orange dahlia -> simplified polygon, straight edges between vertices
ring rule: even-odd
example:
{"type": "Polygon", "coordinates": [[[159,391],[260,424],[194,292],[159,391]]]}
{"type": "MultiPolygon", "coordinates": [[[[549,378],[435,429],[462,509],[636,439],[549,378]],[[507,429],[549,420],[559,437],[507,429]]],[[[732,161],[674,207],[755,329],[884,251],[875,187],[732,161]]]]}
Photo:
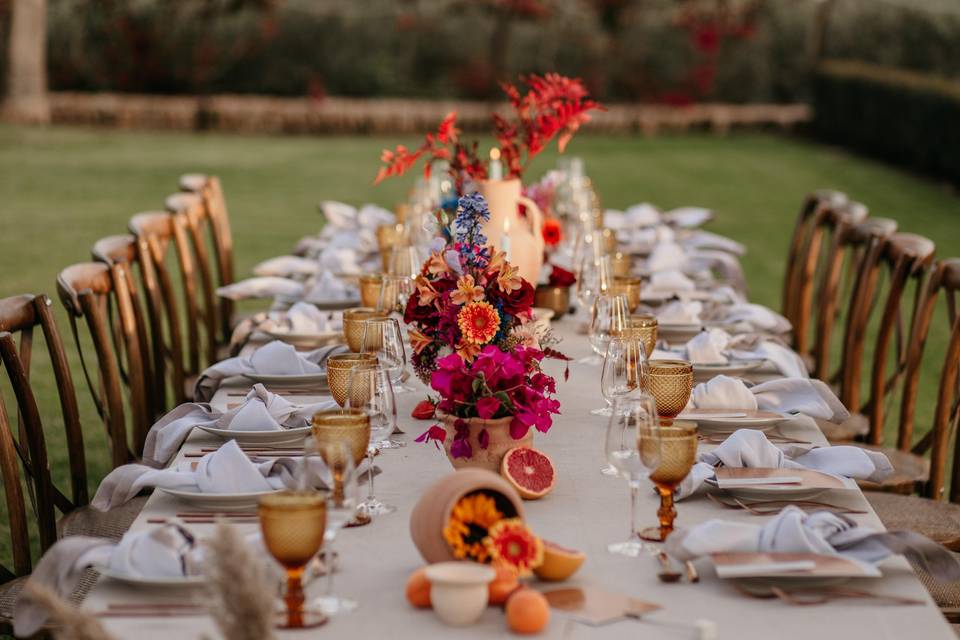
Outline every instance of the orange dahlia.
{"type": "Polygon", "coordinates": [[[492,564],[514,568],[520,576],[526,576],[531,574],[532,570],[540,566],[543,561],[543,542],[531,532],[519,517],[501,520],[490,527],[484,542],[491,559],[492,564]]]}
{"type": "Polygon", "coordinates": [[[494,307],[487,302],[482,301],[469,304],[461,309],[457,317],[458,324],[463,336],[463,341],[480,345],[488,343],[498,333],[500,322],[500,316],[494,307]]]}

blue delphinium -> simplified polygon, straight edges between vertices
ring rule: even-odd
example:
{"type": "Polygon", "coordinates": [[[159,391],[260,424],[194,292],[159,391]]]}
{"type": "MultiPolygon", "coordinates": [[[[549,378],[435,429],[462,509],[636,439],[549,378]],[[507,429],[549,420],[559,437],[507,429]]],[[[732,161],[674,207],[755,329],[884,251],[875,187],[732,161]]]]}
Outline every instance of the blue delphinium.
{"type": "Polygon", "coordinates": [[[461,196],[458,201],[455,223],[457,242],[463,245],[486,245],[487,239],[481,229],[483,224],[490,219],[490,213],[486,201],[482,195],[476,194],[461,196]]]}

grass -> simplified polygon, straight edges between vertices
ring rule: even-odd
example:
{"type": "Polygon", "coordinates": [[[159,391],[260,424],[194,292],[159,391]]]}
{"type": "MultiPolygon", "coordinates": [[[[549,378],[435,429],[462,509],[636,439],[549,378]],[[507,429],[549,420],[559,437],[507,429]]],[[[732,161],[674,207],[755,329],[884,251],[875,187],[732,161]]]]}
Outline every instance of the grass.
{"type": "MultiPolygon", "coordinates": [[[[212,172],[222,177],[232,219],[239,276],[259,261],[288,251],[299,237],[316,231],[322,224],[316,205],[322,198],[390,206],[401,198],[410,181],[399,178],[374,188],[371,183],[381,148],[399,143],[416,144],[414,139],[359,137],[256,137],[62,128],[0,128],[0,298],[30,291],[55,295],[55,276],[64,266],[89,259],[89,247],[100,237],[124,232],[131,213],[158,208],[182,172],[212,172]]],[[[572,143],[569,151],[583,157],[606,206],[619,208],[644,200],[666,208],[683,205],[705,205],[718,212],[711,229],[746,243],[749,251],[743,261],[754,300],[778,309],[786,250],[796,211],[803,195],[816,188],[836,188],[868,204],[873,215],[896,218],[902,230],[920,233],[937,241],[939,256],[960,256],[960,236],[957,232],[960,199],[936,184],[840,150],[778,135],[748,134],[720,138],[704,135],[652,138],[579,135],[572,143]]],[[[79,368],[65,316],[56,301],[61,331],[72,359],[88,443],[92,486],[98,482],[108,463],[103,434],[79,368]]],[[[41,357],[33,373],[46,423],[54,477],[65,478],[65,459],[52,377],[41,357]]],[[[944,322],[936,325],[929,346],[934,354],[942,353],[946,331],[944,322]]],[[[536,178],[555,162],[555,156],[547,153],[535,163],[529,175],[536,178]]],[[[938,356],[927,364],[930,381],[939,369],[938,356]]],[[[930,416],[930,393],[925,393],[921,416],[930,416]]]]}

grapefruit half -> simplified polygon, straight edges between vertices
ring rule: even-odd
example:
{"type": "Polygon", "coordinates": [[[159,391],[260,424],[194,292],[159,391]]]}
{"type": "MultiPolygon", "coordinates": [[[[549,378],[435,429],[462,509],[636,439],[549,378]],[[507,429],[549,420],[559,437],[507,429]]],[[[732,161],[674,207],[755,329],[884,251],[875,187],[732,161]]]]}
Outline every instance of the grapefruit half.
{"type": "Polygon", "coordinates": [[[542,564],[533,571],[540,580],[551,581],[560,581],[565,580],[574,574],[584,562],[586,557],[584,553],[576,550],[565,548],[555,543],[542,539],[544,555],[542,564]]]}
{"type": "Polygon", "coordinates": [[[529,447],[516,447],[507,451],[502,460],[501,467],[501,473],[525,500],[532,500],[541,498],[551,491],[555,485],[556,472],[551,459],[544,453],[529,447]]]}

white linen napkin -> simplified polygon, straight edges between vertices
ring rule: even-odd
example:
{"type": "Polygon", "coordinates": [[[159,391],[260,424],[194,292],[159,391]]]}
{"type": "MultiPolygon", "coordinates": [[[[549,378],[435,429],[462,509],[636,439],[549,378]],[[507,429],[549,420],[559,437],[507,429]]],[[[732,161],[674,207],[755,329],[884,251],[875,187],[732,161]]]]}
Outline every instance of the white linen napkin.
{"type": "Polygon", "coordinates": [[[749,388],[740,379],[719,375],[706,382],[695,385],[687,408],[714,409],[764,410],[779,413],[797,413],[839,424],[850,417],[849,412],[826,384],[819,380],[806,378],[783,378],[762,383],[749,388]]]}
{"type": "MultiPolygon", "coordinates": [[[[323,302],[347,300],[356,298],[360,295],[353,289],[347,287],[346,283],[334,275],[332,271],[324,271],[321,275],[307,282],[302,296],[303,300],[309,302],[323,302]]],[[[354,263],[351,266],[356,268],[356,273],[360,273],[359,266],[354,263]]]]}
{"type": "Polygon", "coordinates": [[[661,219],[666,223],[676,227],[685,228],[689,228],[698,227],[710,220],[713,216],[712,210],[700,207],[687,206],[673,209],[662,214],[661,219]]]}
{"type": "Polygon", "coordinates": [[[299,299],[303,294],[304,284],[291,279],[272,276],[250,278],[218,288],[216,292],[218,296],[233,300],[265,298],[280,296],[290,299],[299,299]]]}
{"type": "Polygon", "coordinates": [[[344,229],[353,229],[356,225],[357,211],[355,207],[338,201],[327,200],[320,203],[319,208],[327,223],[327,227],[332,227],[344,229]]]}
{"type": "Polygon", "coordinates": [[[332,399],[303,406],[292,404],[279,395],[270,392],[261,384],[255,384],[239,406],[222,413],[213,410],[208,404],[194,403],[183,404],[173,409],[152,426],[145,439],[143,458],[144,463],[158,467],[167,463],[177,451],[195,427],[204,426],[227,430],[250,431],[271,431],[306,427],[310,425],[313,414],[319,411],[336,408],[337,404],[332,399]]]}
{"type": "Polygon", "coordinates": [[[809,373],[803,359],[793,350],[774,340],[766,339],[753,340],[754,336],[748,334],[744,336],[739,336],[732,338],[729,344],[730,354],[733,358],[748,359],[764,359],[771,363],[775,370],[786,377],[793,378],[809,378],[809,373]],[[747,342],[744,337],[755,344],[742,347],[737,344],[747,342]]]}
{"type": "Polygon", "coordinates": [[[280,341],[273,341],[261,347],[248,357],[237,357],[226,359],[207,368],[199,377],[195,385],[194,399],[199,402],[206,402],[211,399],[222,381],[226,378],[249,373],[265,375],[291,375],[315,373],[323,373],[326,369],[326,359],[331,355],[348,351],[347,345],[329,345],[307,352],[298,352],[295,347],[280,341]]]}
{"type": "Polygon", "coordinates": [[[262,330],[304,335],[329,333],[329,332],[342,330],[342,312],[333,313],[319,310],[315,305],[303,302],[297,302],[284,312],[269,312],[264,320],[256,327],[262,330]]]}
{"type": "Polygon", "coordinates": [[[687,260],[687,254],[680,245],[674,242],[660,242],[654,247],[646,261],[646,268],[653,273],[670,270],[681,270],[687,260]]]}
{"type": "Polygon", "coordinates": [[[334,288],[336,294],[341,295],[346,289],[344,283],[338,279],[333,277],[333,273],[356,274],[361,274],[361,253],[365,253],[352,248],[347,248],[328,246],[320,253],[318,260],[322,274],[318,279],[324,286],[334,288]]]}
{"type": "Polygon", "coordinates": [[[316,274],[318,267],[317,260],[291,255],[271,258],[260,263],[255,266],[252,271],[256,276],[267,277],[273,276],[277,277],[288,278],[296,276],[310,276],[316,274]]]}
{"type": "Polygon", "coordinates": [[[685,267],[688,273],[695,272],[703,272],[707,278],[718,283],[722,283],[743,294],[747,291],[746,277],[739,260],[736,256],[726,252],[713,250],[692,250],[687,252],[687,261],[685,267]]]}
{"type": "Polygon", "coordinates": [[[605,211],[604,218],[604,226],[613,230],[628,229],[633,229],[654,226],[660,223],[660,212],[652,205],[648,203],[639,203],[629,207],[624,211],[609,209],[605,211]]]}
{"type": "Polygon", "coordinates": [[[665,305],[656,313],[659,324],[699,324],[701,321],[701,315],[703,308],[703,304],[698,301],[681,301],[672,301],[665,305]]]}
{"type": "Polygon", "coordinates": [[[676,530],[666,541],[666,551],[672,557],[684,561],[715,553],[730,552],[806,553],[844,556],[850,559],[875,565],[893,555],[904,554],[916,566],[920,566],[941,581],[960,581],[960,564],[955,555],[931,540],[915,532],[905,530],[880,532],[868,527],[858,526],[852,519],[826,511],[806,512],[790,504],[765,524],[728,521],[713,519],[686,530],[676,530]]]}
{"type": "Polygon", "coordinates": [[[723,251],[738,256],[743,256],[746,252],[746,247],[742,244],[727,237],[711,232],[703,230],[697,230],[684,237],[681,241],[681,244],[685,249],[723,251]]]}
{"type": "MultiPolygon", "coordinates": [[[[171,523],[149,529],[126,533],[119,542],[107,538],[72,536],[63,539],[54,544],[40,560],[29,578],[27,583],[45,586],[62,597],[68,597],[79,585],[83,572],[89,567],[106,566],[119,573],[137,577],[167,578],[198,575],[202,573],[199,558],[200,549],[196,543],[197,537],[183,526],[171,523]]],[[[14,606],[14,632],[19,637],[28,637],[39,631],[48,619],[47,612],[30,598],[25,588],[18,596],[14,606]]]]}
{"type": "Polygon", "coordinates": [[[668,270],[654,273],[650,275],[650,288],[661,292],[670,293],[693,291],[697,288],[693,280],[678,270],[668,270]]]}
{"type": "Polygon", "coordinates": [[[706,480],[713,478],[718,465],[735,468],[769,468],[810,469],[844,477],[880,482],[893,473],[894,469],[885,454],[853,446],[837,446],[808,449],[797,446],[785,446],[782,450],[770,442],[762,431],[748,429],[740,429],[731,434],[724,442],[711,451],[700,453],[697,462],[677,490],[678,499],[686,498],[701,488],[706,480]]]}
{"type": "Polygon", "coordinates": [[[731,326],[731,329],[737,333],[756,332],[765,332],[775,334],[788,333],[792,328],[791,323],[783,316],[762,305],[749,303],[732,305],[728,307],[719,309],[716,315],[709,319],[731,326]]]}
{"type": "Polygon", "coordinates": [[[695,364],[726,364],[729,360],[724,354],[730,342],[730,335],[721,329],[714,328],[701,331],[697,336],[687,342],[685,346],[686,359],[695,364]]]}

